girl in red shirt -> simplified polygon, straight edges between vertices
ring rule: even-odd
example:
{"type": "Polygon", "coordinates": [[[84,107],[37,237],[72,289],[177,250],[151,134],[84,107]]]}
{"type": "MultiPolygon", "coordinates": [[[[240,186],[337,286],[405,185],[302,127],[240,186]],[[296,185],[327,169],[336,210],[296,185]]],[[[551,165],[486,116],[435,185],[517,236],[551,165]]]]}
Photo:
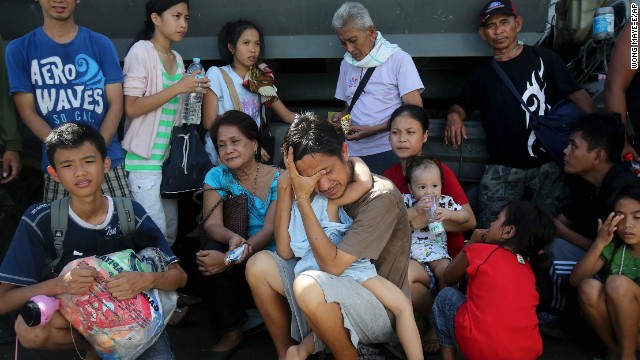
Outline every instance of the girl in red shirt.
{"type": "Polygon", "coordinates": [[[436,298],[433,309],[433,319],[444,360],[455,359],[457,346],[468,359],[536,359],[542,354],[542,342],[538,329],[536,309],[539,299],[535,284],[535,277],[532,266],[540,263],[545,256],[542,251],[554,237],[555,227],[552,216],[540,206],[526,201],[517,201],[506,206],[492,223],[489,229],[479,229],[474,232],[470,241],[445,270],[443,280],[446,285],[453,285],[468,274],[467,297],[458,290],[450,287],[441,290],[436,298]]]}

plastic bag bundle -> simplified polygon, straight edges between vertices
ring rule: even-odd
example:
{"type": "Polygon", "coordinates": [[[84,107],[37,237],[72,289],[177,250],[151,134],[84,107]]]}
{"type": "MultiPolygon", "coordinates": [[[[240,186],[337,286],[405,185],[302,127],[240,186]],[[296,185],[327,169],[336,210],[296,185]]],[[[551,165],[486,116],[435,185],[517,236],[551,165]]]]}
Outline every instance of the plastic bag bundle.
{"type": "Polygon", "coordinates": [[[102,359],[124,360],[137,358],[156,341],[163,331],[170,316],[176,307],[177,295],[176,291],[167,291],[152,289],[143,292],[131,299],[122,301],[113,297],[107,289],[106,280],[122,272],[135,271],[141,272],[166,271],[168,267],[165,256],[156,248],[146,248],[136,255],[131,249],[100,256],[93,256],[73,261],[67,264],[60,274],[65,274],[78,267],[91,266],[98,271],[99,277],[89,293],[80,295],[65,294],[60,296],[60,312],[72,325],[75,329],[89,341],[102,359]]]}

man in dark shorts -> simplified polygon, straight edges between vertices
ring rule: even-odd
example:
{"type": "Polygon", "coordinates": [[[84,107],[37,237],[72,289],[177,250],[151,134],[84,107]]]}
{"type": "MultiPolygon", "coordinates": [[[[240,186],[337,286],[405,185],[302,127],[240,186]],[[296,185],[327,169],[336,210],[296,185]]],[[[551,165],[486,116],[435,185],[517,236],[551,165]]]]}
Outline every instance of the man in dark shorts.
{"type": "Polygon", "coordinates": [[[588,113],[595,111],[596,107],[588,93],[579,86],[571,76],[561,58],[551,50],[522,44],[517,37],[523,25],[523,18],[518,15],[512,2],[508,0],[488,1],[481,11],[479,33],[493,51],[493,59],[484,63],[469,76],[458,97],[448,112],[445,130],[445,141],[456,146],[467,136],[464,121],[471,112],[480,109],[482,124],[486,134],[489,157],[480,184],[477,219],[479,228],[487,228],[507,203],[523,198],[529,191],[533,202],[544,204],[553,215],[557,214],[566,200],[566,189],[562,170],[547,153],[540,151],[536,144],[536,136],[531,127],[530,111],[537,116],[548,114],[553,105],[566,98],[572,100],[579,108],[588,113]],[[492,64],[493,60],[504,72],[520,94],[529,111],[522,105],[501,79],[492,64]]]}

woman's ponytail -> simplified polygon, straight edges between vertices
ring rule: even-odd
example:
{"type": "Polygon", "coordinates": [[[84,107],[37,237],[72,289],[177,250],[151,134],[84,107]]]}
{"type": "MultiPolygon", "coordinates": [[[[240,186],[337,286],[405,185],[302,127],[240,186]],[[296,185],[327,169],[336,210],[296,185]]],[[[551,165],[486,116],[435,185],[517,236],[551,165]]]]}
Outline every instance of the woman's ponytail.
{"type": "Polygon", "coordinates": [[[229,43],[231,43],[231,39],[229,39],[230,28],[234,25],[232,22],[228,22],[223,25],[218,35],[218,50],[220,55],[221,61],[222,59],[224,65],[233,64],[233,55],[231,51],[228,46],[229,43]]]}
{"type": "Polygon", "coordinates": [[[155,28],[153,23],[151,20],[147,19],[144,23],[144,27],[140,30],[132,42],[127,49],[127,53],[128,53],[131,47],[136,43],[141,40],[149,40],[152,38],[155,28]]]}
{"type": "Polygon", "coordinates": [[[145,16],[144,27],[139,31],[134,40],[128,47],[127,52],[128,53],[131,47],[137,42],[141,40],[150,40],[153,36],[155,30],[155,26],[151,18],[153,13],[160,15],[165,11],[175,5],[182,3],[186,3],[189,8],[189,4],[188,0],[148,0],[145,5],[145,16]]]}

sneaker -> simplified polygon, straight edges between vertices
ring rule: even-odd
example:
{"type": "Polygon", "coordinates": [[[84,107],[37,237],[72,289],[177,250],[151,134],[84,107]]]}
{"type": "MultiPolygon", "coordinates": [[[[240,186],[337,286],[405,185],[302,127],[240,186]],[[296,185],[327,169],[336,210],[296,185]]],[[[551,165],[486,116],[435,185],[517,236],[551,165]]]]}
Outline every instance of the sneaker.
{"type": "Polygon", "coordinates": [[[169,319],[167,324],[173,326],[180,324],[189,314],[189,306],[185,306],[180,308],[178,306],[171,315],[169,319]]]}
{"type": "Polygon", "coordinates": [[[541,311],[537,313],[538,321],[539,319],[539,324],[548,324],[556,322],[559,318],[559,315],[544,311],[541,311]]]}
{"type": "Polygon", "coordinates": [[[197,296],[184,294],[182,293],[178,293],[177,305],[180,307],[181,306],[190,306],[201,303],[203,299],[197,296]]]}
{"type": "Polygon", "coordinates": [[[557,339],[562,340],[566,340],[570,339],[570,336],[561,325],[559,321],[547,323],[539,323],[539,332],[544,335],[557,339]]]}
{"type": "Polygon", "coordinates": [[[258,310],[256,309],[247,309],[246,311],[247,317],[247,321],[242,325],[242,330],[245,335],[253,335],[258,333],[265,328],[264,322],[258,310]]]}

